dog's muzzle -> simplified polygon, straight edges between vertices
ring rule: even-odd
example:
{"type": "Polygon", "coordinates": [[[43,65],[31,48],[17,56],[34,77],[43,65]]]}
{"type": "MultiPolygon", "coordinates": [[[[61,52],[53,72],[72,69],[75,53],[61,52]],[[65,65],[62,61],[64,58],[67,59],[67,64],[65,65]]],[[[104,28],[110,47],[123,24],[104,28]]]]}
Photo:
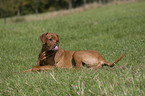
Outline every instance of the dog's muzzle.
{"type": "Polygon", "coordinates": [[[58,46],[54,46],[52,49],[52,51],[57,51],[58,50],[58,46]]]}

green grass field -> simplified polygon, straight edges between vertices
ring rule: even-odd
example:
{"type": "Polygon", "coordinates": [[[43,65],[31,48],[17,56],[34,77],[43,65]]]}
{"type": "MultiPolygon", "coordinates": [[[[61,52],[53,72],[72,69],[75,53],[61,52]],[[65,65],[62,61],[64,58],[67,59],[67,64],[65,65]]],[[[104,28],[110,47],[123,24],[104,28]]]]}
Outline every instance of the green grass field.
{"type": "Polygon", "coordinates": [[[0,21],[0,77],[0,94],[6,96],[8,95],[13,96],[79,96],[141,96],[145,96],[145,35],[145,2],[133,2],[135,3],[121,4],[122,5],[103,6],[103,7],[61,17],[54,18],[49,20],[37,21],[26,22],[10,24],[4,24],[2,18],[0,21]],[[61,69],[57,69],[38,73],[32,72],[16,74],[11,74],[17,72],[29,69],[36,65],[38,55],[42,46],[41,42],[38,38],[41,34],[46,32],[50,32],[59,34],[60,40],[60,47],[66,50],[96,50],[101,53],[106,60],[110,62],[114,61],[125,52],[128,52],[123,59],[112,68],[108,67],[104,67],[100,69],[95,70],[85,69],[79,70],[61,69]]]}

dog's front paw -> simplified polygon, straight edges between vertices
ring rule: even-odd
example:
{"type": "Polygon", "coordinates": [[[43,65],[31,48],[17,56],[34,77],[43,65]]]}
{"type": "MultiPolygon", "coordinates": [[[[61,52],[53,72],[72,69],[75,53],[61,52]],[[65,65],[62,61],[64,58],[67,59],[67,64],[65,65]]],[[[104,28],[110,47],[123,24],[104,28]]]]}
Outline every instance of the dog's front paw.
{"type": "Polygon", "coordinates": [[[47,58],[46,53],[46,52],[45,50],[42,54],[41,52],[40,59],[41,60],[43,60],[47,58]]]}
{"type": "Polygon", "coordinates": [[[36,71],[35,72],[40,70],[39,66],[33,66],[32,69],[32,71],[36,71]]]}

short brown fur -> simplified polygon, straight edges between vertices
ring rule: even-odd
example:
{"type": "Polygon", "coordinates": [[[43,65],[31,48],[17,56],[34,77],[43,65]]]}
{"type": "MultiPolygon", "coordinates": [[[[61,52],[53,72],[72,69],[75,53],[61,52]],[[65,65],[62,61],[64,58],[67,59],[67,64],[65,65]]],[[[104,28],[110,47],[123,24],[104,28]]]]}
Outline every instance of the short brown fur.
{"type": "Polygon", "coordinates": [[[48,70],[56,68],[73,68],[73,66],[76,66],[76,68],[82,68],[84,64],[89,68],[96,68],[94,69],[100,68],[104,65],[110,66],[110,67],[114,66],[114,64],[118,62],[125,54],[125,53],[118,59],[113,63],[109,63],[108,61],[104,60],[104,59],[101,54],[96,51],[92,50],[78,51],[70,51],[64,50],[60,48],[58,48],[58,50],[53,51],[53,48],[57,46],[60,42],[58,35],[53,33],[44,33],[39,37],[42,42],[43,43],[42,48],[39,54],[38,59],[37,66],[33,66],[32,69],[26,70],[23,72],[28,72],[32,70],[35,71],[44,70],[48,70]]]}

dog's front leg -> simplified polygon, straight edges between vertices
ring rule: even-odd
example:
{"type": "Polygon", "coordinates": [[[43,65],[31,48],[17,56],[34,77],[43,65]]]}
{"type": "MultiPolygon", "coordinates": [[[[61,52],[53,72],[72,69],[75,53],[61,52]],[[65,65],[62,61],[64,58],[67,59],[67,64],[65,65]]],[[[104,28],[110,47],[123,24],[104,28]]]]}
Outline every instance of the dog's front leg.
{"type": "Polygon", "coordinates": [[[40,53],[38,57],[37,66],[33,66],[32,69],[32,71],[40,71],[43,70],[41,71],[49,70],[54,68],[54,66],[49,65],[45,65],[44,60],[48,57],[46,55],[46,51],[45,51],[41,53],[40,53]]]}
{"type": "Polygon", "coordinates": [[[33,66],[32,69],[34,71],[42,71],[53,70],[51,69],[55,68],[55,66],[47,65],[43,66],[33,66]]]}

